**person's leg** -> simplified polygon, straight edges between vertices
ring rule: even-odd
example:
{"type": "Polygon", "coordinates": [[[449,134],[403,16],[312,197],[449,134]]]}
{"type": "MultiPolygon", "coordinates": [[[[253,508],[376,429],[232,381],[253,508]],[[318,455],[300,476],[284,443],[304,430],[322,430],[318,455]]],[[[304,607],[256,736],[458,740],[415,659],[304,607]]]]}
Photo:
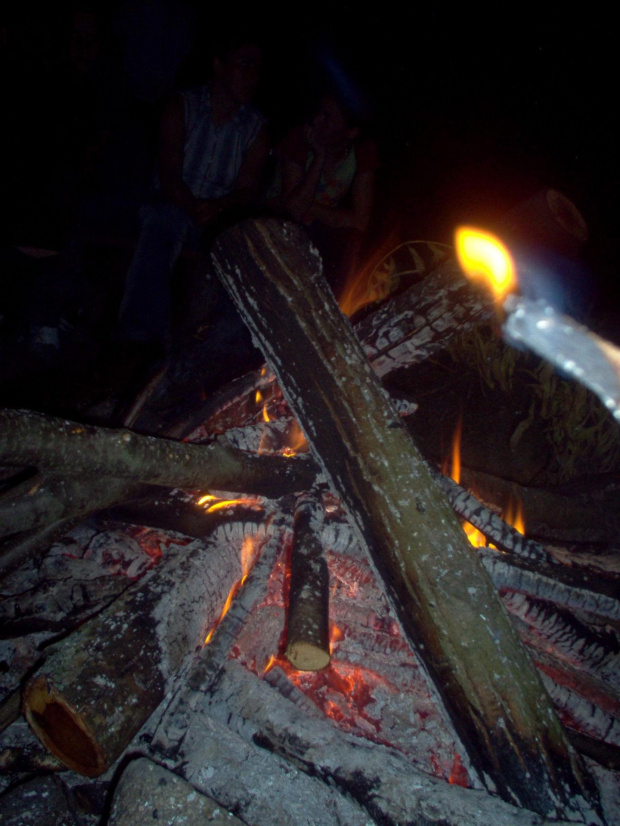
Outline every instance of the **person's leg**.
{"type": "Polygon", "coordinates": [[[136,341],[165,341],[170,334],[171,312],[171,301],[170,286],[172,270],[188,236],[194,232],[194,228],[185,212],[172,204],[161,202],[145,206],[142,211],[142,225],[139,240],[127,275],[124,295],[119,313],[118,338],[136,341]]]}

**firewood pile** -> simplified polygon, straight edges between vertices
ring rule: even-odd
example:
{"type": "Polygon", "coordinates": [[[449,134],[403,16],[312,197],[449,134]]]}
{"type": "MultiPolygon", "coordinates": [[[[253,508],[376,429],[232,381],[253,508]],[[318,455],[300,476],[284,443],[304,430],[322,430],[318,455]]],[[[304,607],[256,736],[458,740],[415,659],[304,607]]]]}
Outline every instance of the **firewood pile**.
{"type": "Polygon", "coordinates": [[[191,822],[326,824],[620,822],[620,621],[617,512],[608,506],[618,491],[612,475],[589,491],[539,488],[463,467],[458,484],[434,462],[432,439],[427,461],[410,448],[408,432],[423,406],[401,377],[443,354],[451,341],[491,320],[494,312],[486,294],[466,284],[452,260],[352,327],[339,316],[302,237],[289,225],[261,222],[230,230],[215,250],[216,265],[271,364],[223,389],[177,421],[165,440],[125,430],[110,431],[9,410],[0,419],[0,453],[5,466],[39,468],[3,494],[2,615],[2,812],[7,822],[126,824],[184,816],[191,822]],[[499,515],[508,488],[522,498],[527,538],[499,515]],[[477,527],[493,547],[469,546],[458,521],[477,527]],[[83,490],[78,501],[59,489],[59,476],[83,490]]]}

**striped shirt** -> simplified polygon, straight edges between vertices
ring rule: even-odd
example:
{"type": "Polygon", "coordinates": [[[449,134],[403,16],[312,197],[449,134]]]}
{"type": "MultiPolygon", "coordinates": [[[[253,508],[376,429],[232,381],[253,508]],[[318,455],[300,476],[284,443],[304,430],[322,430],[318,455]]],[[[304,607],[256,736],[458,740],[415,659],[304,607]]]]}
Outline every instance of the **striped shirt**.
{"type": "Polygon", "coordinates": [[[185,119],[185,137],[183,171],[183,179],[196,198],[220,198],[234,190],[242,162],[249,148],[266,120],[262,114],[250,104],[242,106],[234,117],[217,128],[213,125],[209,86],[204,86],[197,89],[183,92],[185,119]]]}

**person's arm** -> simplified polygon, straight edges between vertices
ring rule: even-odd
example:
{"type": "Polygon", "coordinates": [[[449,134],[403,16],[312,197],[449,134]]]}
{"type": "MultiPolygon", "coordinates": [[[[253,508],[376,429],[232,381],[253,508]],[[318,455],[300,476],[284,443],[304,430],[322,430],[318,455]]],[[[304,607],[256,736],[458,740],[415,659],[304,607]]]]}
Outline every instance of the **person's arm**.
{"type": "Polygon", "coordinates": [[[165,197],[181,208],[196,221],[200,200],[193,195],[183,178],[184,145],[185,139],[184,104],[181,95],[175,95],[167,104],[161,117],[158,156],[158,161],[161,189],[165,197]]]}

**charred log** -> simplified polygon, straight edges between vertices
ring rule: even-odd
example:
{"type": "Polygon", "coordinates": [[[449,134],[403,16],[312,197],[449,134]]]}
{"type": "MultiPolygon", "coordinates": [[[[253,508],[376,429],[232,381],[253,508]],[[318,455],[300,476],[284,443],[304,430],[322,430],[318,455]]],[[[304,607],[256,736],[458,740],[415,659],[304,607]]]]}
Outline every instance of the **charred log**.
{"type": "Polygon", "coordinates": [[[491,777],[502,795],[538,812],[578,812],[582,798],[593,798],[585,772],[568,744],[550,702],[492,586],[474,560],[456,518],[402,426],[370,368],[350,327],[345,323],[320,272],[320,261],[297,228],[271,221],[249,222],[222,235],[213,253],[217,271],[265,353],[290,404],[333,487],[348,508],[357,529],[367,543],[408,636],[416,641],[480,777],[491,777]]]}

